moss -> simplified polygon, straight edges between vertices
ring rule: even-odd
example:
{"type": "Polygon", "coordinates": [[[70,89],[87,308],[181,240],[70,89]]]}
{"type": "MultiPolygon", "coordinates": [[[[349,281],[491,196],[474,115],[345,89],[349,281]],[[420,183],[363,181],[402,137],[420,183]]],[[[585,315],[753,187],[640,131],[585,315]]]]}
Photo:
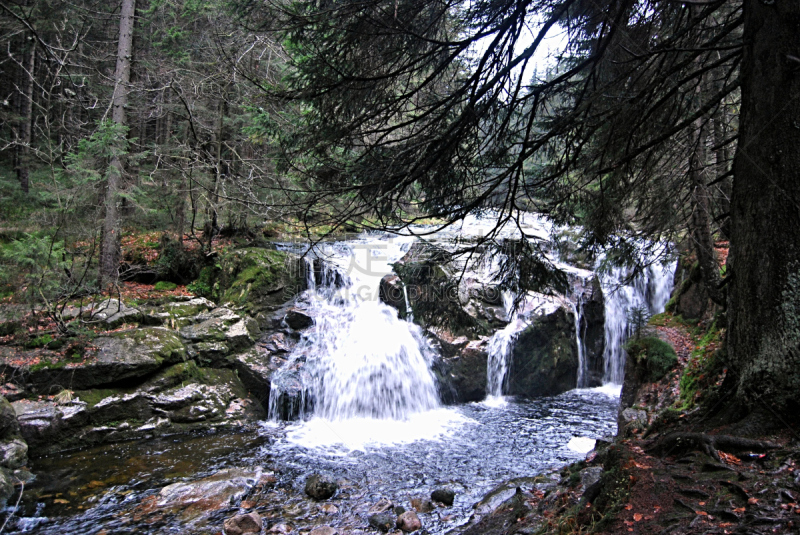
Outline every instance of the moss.
{"type": "Polygon", "coordinates": [[[281,251],[257,248],[249,248],[233,251],[220,260],[220,272],[214,284],[219,286],[217,291],[221,301],[243,307],[250,313],[256,313],[266,306],[281,304],[290,298],[301,289],[299,263],[289,255],[281,251]]]}
{"type": "Polygon", "coordinates": [[[177,284],[167,281],[160,281],[155,284],[154,289],[157,291],[172,291],[177,288],[177,284]]]}
{"type": "Polygon", "coordinates": [[[92,408],[104,399],[112,396],[116,396],[126,393],[120,389],[93,389],[91,390],[75,391],[74,395],[80,400],[87,403],[88,408],[92,408]]]}
{"type": "Polygon", "coordinates": [[[637,364],[644,364],[646,369],[646,374],[645,379],[650,382],[656,382],[665,376],[667,372],[673,368],[678,362],[677,356],[671,345],[656,337],[645,337],[637,339],[632,339],[626,345],[626,350],[629,356],[636,359],[637,364]]]}
{"type": "Polygon", "coordinates": [[[61,369],[66,366],[66,362],[58,360],[46,360],[33,365],[29,368],[30,372],[34,372],[46,369],[61,369]]]}

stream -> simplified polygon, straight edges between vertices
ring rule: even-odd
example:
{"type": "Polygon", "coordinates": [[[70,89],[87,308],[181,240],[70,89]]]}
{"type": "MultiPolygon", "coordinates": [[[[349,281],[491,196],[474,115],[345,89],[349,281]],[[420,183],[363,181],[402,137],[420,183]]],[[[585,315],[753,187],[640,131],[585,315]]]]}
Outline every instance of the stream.
{"type": "MultiPolygon", "coordinates": [[[[528,476],[584,457],[595,439],[614,436],[624,357],[623,342],[627,334],[627,311],[644,305],[652,313],[662,312],[670,291],[673,267],[651,266],[644,276],[624,285],[624,271],[608,271],[602,278],[603,288],[621,287],[606,298],[605,386],[594,388],[579,388],[554,397],[519,399],[503,396],[511,344],[517,334],[528,325],[530,317],[506,307],[509,324],[489,339],[489,395],[483,402],[443,405],[431,367],[438,355],[418,326],[398,318],[397,311],[377,299],[380,280],[414,243],[414,238],[371,233],[343,242],[322,244],[317,252],[326,267],[315,275],[312,262],[306,291],[300,300],[315,320],[275,376],[270,394],[270,419],[253,432],[186,435],[100,446],[77,452],[32,460],[29,465],[36,478],[24,491],[19,510],[5,531],[49,534],[142,533],[221,533],[223,522],[245,504],[263,516],[267,533],[307,533],[317,525],[331,525],[345,532],[373,531],[366,523],[370,507],[383,498],[410,510],[412,499],[427,499],[435,488],[448,487],[457,493],[454,505],[419,514],[426,533],[442,534],[468,521],[474,503],[505,479],[528,476]],[[329,502],[315,502],[303,494],[304,482],[311,472],[326,472],[338,479],[340,490],[329,502]],[[283,421],[277,409],[282,391],[282,378],[301,383],[302,393],[298,420],[283,421]],[[221,487],[227,488],[223,503],[214,499],[221,487]]],[[[478,235],[487,228],[478,218],[434,238],[444,245],[458,236],[478,235]]],[[[536,217],[525,228],[528,235],[546,236],[553,230],[536,217]]],[[[579,325],[581,301],[570,303],[576,318],[579,356],[582,352],[579,325]]],[[[594,275],[591,271],[564,265],[578,279],[594,275]]],[[[582,363],[576,384],[584,384],[582,363]]],[[[280,244],[288,251],[296,244],[280,244]]]]}

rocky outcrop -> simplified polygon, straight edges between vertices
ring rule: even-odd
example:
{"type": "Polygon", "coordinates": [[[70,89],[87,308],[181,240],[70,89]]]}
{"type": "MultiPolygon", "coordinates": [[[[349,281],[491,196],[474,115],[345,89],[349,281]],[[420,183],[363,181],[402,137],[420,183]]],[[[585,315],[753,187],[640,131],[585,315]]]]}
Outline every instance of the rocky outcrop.
{"type": "Polygon", "coordinates": [[[438,344],[442,358],[434,364],[434,372],[437,377],[440,387],[440,394],[443,400],[448,403],[481,401],[486,396],[487,382],[487,338],[469,341],[465,336],[449,341],[443,338],[437,338],[438,344]]]}
{"type": "Polygon", "coordinates": [[[509,394],[518,395],[531,397],[555,395],[576,387],[578,367],[578,360],[573,315],[561,306],[553,312],[535,318],[528,327],[519,334],[513,348],[511,368],[509,375],[509,394]]]}

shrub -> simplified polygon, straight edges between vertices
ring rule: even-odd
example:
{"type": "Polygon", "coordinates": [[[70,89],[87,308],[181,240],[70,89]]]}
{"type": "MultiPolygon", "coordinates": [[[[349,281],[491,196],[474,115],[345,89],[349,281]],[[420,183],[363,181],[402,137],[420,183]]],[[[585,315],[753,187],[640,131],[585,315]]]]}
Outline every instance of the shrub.
{"type": "Polygon", "coordinates": [[[671,345],[656,337],[645,337],[632,340],[625,346],[629,356],[636,359],[637,364],[645,366],[646,372],[646,380],[652,382],[657,382],[666,375],[666,373],[676,365],[678,361],[677,356],[671,345]]]}

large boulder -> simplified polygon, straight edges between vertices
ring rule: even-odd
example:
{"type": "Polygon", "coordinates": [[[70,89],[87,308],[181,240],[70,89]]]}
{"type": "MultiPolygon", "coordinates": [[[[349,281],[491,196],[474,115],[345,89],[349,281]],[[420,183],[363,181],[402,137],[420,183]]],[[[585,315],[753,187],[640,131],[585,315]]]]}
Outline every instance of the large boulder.
{"type": "Polygon", "coordinates": [[[173,329],[179,329],[196,322],[196,317],[201,314],[215,308],[214,303],[202,297],[191,297],[193,298],[174,300],[158,306],[143,307],[143,316],[142,321],[149,325],[161,325],[173,329]]]}
{"type": "Polygon", "coordinates": [[[442,397],[444,402],[466,402],[479,401],[485,398],[487,387],[487,366],[488,356],[486,339],[482,339],[469,341],[463,337],[450,341],[440,338],[439,345],[442,356],[434,365],[434,371],[439,382],[442,397]]]}
{"type": "Polygon", "coordinates": [[[302,261],[295,256],[280,251],[260,248],[246,248],[232,251],[220,258],[218,279],[220,302],[230,303],[234,306],[243,308],[247,313],[253,316],[267,309],[283,304],[304,289],[305,282],[302,276],[304,268],[302,261]]]}
{"type": "Polygon", "coordinates": [[[218,353],[226,354],[230,352],[248,348],[255,344],[255,340],[259,337],[260,332],[257,322],[248,316],[243,316],[227,308],[221,307],[208,312],[202,313],[196,317],[197,323],[185,327],[180,330],[180,334],[186,341],[194,344],[200,348],[198,352],[204,350],[209,354],[218,353]]]}
{"type": "Polygon", "coordinates": [[[332,497],[338,489],[338,485],[335,479],[331,476],[327,474],[316,473],[308,477],[305,484],[305,493],[312,498],[316,500],[325,500],[332,497]]]}
{"type": "Polygon", "coordinates": [[[509,394],[531,397],[556,395],[576,387],[577,374],[579,366],[575,333],[575,325],[573,313],[562,306],[554,311],[534,318],[529,326],[519,334],[512,351],[512,363],[509,375],[509,394]]]}

